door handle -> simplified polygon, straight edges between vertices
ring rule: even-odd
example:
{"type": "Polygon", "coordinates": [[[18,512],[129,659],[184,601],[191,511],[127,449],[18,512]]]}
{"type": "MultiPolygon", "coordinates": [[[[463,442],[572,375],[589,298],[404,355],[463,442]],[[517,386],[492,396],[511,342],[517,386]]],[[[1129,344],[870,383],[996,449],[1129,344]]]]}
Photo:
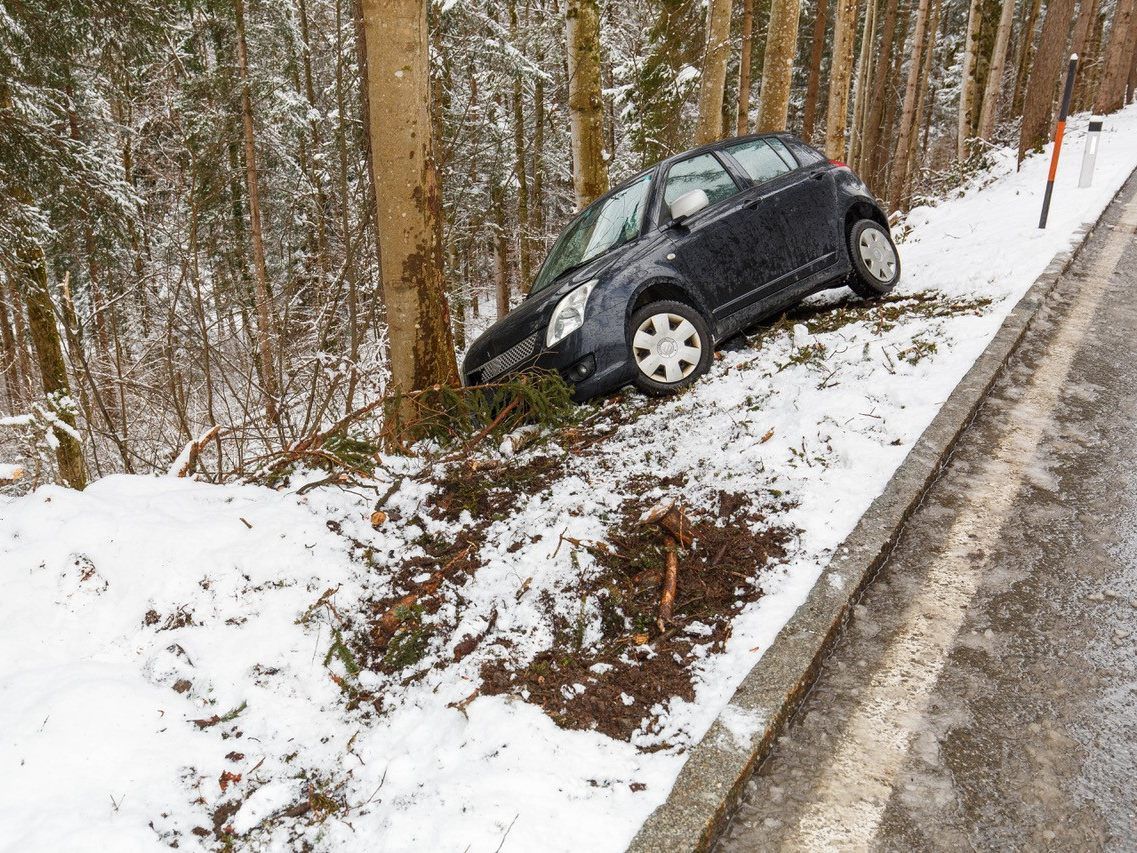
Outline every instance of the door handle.
{"type": "Polygon", "coordinates": [[[758,208],[762,200],[761,198],[756,198],[745,205],[746,209],[750,210],[754,210],[758,208]]]}
{"type": "Polygon", "coordinates": [[[814,180],[822,180],[826,173],[824,170],[820,170],[814,172],[810,174],[810,178],[814,180]]]}

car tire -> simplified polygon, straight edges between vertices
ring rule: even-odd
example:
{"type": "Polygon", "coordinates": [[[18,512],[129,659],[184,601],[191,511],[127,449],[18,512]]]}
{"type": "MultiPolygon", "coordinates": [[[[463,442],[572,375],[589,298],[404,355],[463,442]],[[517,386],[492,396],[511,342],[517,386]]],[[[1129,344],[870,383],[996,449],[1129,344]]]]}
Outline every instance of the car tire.
{"type": "Polygon", "coordinates": [[[634,367],[634,385],[647,395],[662,396],[675,393],[691,385],[708,370],[713,356],[713,343],[709,328],[699,311],[684,303],[667,300],[650,303],[640,308],[632,316],[629,326],[628,338],[629,354],[634,367]]]}
{"type": "Polygon", "coordinates": [[[899,255],[886,228],[873,220],[865,219],[855,222],[848,235],[848,249],[853,269],[847,283],[854,293],[863,298],[868,299],[879,297],[891,291],[899,280],[901,272],[899,255]]]}

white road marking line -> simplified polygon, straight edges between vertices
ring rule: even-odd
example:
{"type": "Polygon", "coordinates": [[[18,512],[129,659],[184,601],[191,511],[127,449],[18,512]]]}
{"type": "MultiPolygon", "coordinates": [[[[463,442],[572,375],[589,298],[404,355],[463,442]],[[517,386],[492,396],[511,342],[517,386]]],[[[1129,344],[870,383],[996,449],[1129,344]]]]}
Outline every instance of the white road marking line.
{"type": "Polygon", "coordinates": [[[787,848],[815,850],[867,850],[874,838],[915,731],[921,726],[928,702],[978,586],[986,555],[995,547],[1005,518],[1011,511],[1026,469],[1035,453],[1083,337],[1089,327],[1112,274],[1137,227],[1137,204],[1123,206],[1119,227],[1109,232],[1096,260],[1087,270],[1087,277],[1014,410],[1015,422],[993,450],[972,492],[976,499],[961,509],[921,589],[906,611],[904,629],[891,643],[848,724],[822,777],[823,781],[787,848]]]}

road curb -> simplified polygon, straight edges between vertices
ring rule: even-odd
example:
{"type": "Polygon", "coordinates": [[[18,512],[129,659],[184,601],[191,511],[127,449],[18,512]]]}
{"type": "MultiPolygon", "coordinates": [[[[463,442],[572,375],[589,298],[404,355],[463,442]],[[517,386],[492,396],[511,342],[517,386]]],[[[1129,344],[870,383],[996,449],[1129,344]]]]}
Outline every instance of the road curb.
{"type": "Polygon", "coordinates": [[[890,554],[908,520],[948,462],[960,436],[967,429],[1053,287],[1078,256],[1087,241],[1133,178],[1131,174],[1092,223],[1075,231],[1073,247],[1056,255],[1012,310],[996,334],[953,392],[823,572],[831,582],[817,582],[804,602],[742,682],[729,703],[688,757],[666,801],[652,813],[628,847],[628,853],[675,853],[706,850],[713,843],[752,772],[766,756],[814,682],[826,656],[848,621],[850,610],[890,554]],[[755,722],[753,735],[739,737],[740,719],[755,722]]]}

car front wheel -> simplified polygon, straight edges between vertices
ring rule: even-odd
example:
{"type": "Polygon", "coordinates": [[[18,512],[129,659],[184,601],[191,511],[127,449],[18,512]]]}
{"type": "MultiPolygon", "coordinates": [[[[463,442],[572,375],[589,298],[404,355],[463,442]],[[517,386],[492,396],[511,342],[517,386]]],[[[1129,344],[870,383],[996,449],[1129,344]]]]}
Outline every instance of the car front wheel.
{"type": "Polygon", "coordinates": [[[674,301],[660,301],[642,307],[633,314],[630,323],[630,353],[636,366],[634,384],[645,393],[658,396],[674,393],[690,385],[708,370],[713,354],[711,337],[707,324],[699,312],[686,304],[674,301]]]}
{"type": "Polygon", "coordinates": [[[848,284],[857,295],[867,299],[883,295],[892,290],[900,276],[900,263],[898,254],[887,230],[876,221],[865,219],[855,223],[849,233],[849,250],[853,268],[848,284]]]}

